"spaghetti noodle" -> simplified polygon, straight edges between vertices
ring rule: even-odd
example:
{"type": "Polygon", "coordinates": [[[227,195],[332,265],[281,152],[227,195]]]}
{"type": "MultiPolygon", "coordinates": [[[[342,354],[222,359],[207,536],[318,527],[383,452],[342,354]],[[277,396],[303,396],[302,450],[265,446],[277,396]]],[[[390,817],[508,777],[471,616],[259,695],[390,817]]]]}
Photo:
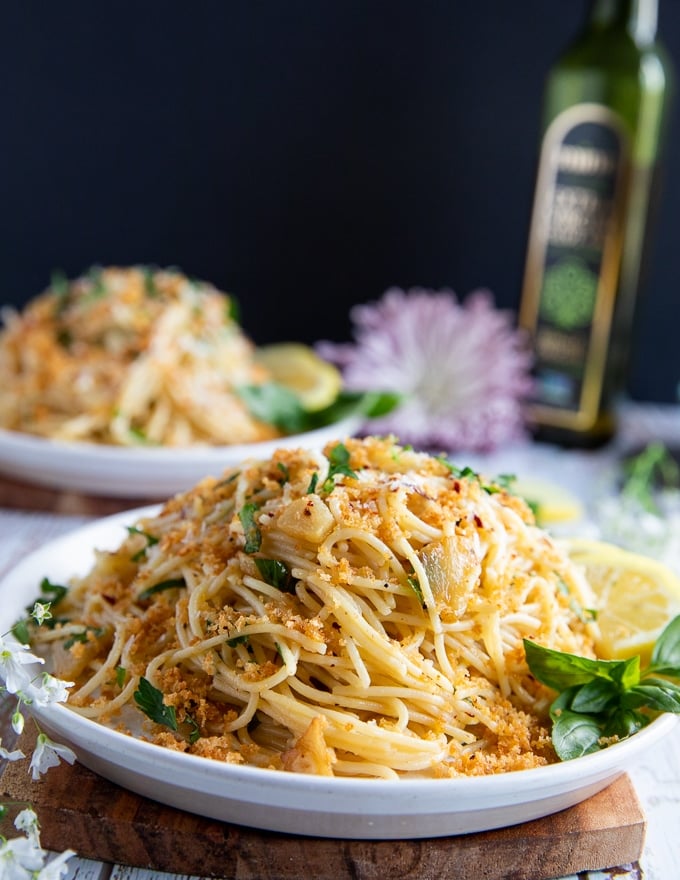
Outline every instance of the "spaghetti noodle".
{"type": "Polygon", "coordinates": [[[169,500],[159,512],[136,523],[117,550],[98,553],[93,569],[76,581],[55,610],[56,627],[37,630],[36,641],[51,654],[56,673],[77,682],[68,703],[73,711],[126,730],[145,694],[176,719],[176,730],[147,710],[143,735],[164,746],[222,760],[317,774],[383,777],[485,774],[536,766],[554,761],[546,715],[551,696],[528,672],[522,640],[527,637],[554,649],[593,656],[592,594],[580,571],[534,522],[529,506],[501,486],[452,467],[446,460],[399,446],[393,438],[369,438],[326,446],[324,452],[282,449],[265,461],[250,461],[169,500]]]}
{"type": "Polygon", "coordinates": [[[280,436],[281,431],[253,417],[236,392],[237,386],[263,383],[269,375],[254,359],[254,347],[231,314],[231,299],[206,282],[193,281],[177,271],[111,267],[95,269],[72,281],[56,277],[48,290],[28,304],[21,314],[7,307],[2,312],[4,327],[0,334],[0,427],[49,438],[131,446],[143,444],[175,446],[246,443],[280,436]]]}

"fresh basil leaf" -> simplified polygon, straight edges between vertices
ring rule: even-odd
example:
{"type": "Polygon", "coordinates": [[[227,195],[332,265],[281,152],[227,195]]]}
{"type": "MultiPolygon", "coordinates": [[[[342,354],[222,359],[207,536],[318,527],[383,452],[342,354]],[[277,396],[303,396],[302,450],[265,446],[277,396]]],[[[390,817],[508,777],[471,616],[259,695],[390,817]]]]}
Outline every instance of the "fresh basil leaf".
{"type": "Polygon", "coordinates": [[[142,677],[139,682],[138,688],[134,693],[134,698],[141,711],[154,722],[168,727],[175,732],[178,728],[175,707],[166,705],[163,701],[163,693],[152,685],[146,678],[142,677]]]}
{"type": "Polygon", "coordinates": [[[245,542],[244,551],[249,554],[259,551],[262,539],[260,530],[255,520],[255,515],[259,505],[248,503],[243,506],[239,512],[239,518],[244,530],[245,542]]]}
{"type": "Polygon", "coordinates": [[[554,650],[537,644],[525,638],[524,645],[527,662],[531,672],[537,680],[559,692],[575,685],[581,685],[600,677],[615,681],[619,681],[626,676],[629,661],[607,660],[595,660],[554,650]]]}
{"type": "Polygon", "coordinates": [[[148,599],[153,595],[173,588],[179,588],[186,587],[186,580],[182,577],[169,579],[159,582],[149,587],[140,593],[137,598],[142,601],[148,599]]]}
{"type": "Polygon", "coordinates": [[[30,644],[29,620],[25,618],[17,621],[11,628],[12,635],[22,644],[26,645],[30,644]]]}
{"type": "Polygon", "coordinates": [[[283,592],[291,593],[295,591],[295,582],[287,565],[279,560],[270,559],[256,558],[255,563],[263,579],[266,583],[279,589],[283,592]]]}
{"type": "Polygon", "coordinates": [[[68,587],[60,584],[55,584],[46,577],[42,579],[40,586],[41,594],[47,597],[52,607],[56,606],[65,596],[68,592],[68,587]]]}
{"type": "Polygon", "coordinates": [[[673,682],[664,679],[646,678],[640,683],[625,693],[622,699],[622,704],[628,708],[639,708],[646,707],[653,710],[680,714],[680,687],[673,682]]]}
{"type": "Polygon", "coordinates": [[[371,391],[364,394],[360,401],[360,409],[365,418],[371,419],[381,417],[390,413],[400,404],[403,399],[403,395],[397,392],[387,391],[371,391]]]}
{"type": "Polygon", "coordinates": [[[329,425],[344,419],[354,416],[365,419],[371,419],[383,416],[394,410],[403,399],[403,395],[396,392],[381,392],[377,391],[361,392],[341,390],[333,403],[322,410],[307,414],[308,430],[329,425]]]}
{"type": "Polygon", "coordinates": [[[604,712],[620,697],[620,689],[615,682],[601,678],[597,678],[579,687],[573,697],[569,708],[577,713],[595,714],[604,712]]]}
{"type": "Polygon", "coordinates": [[[297,396],[291,391],[283,386],[276,383],[269,382],[258,385],[244,385],[236,388],[236,392],[248,409],[249,413],[255,418],[263,422],[274,425],[286,434],[294,434],[307,430],[307,421],[305,412],[297,396]]]}
{"type": "Polygon", "coordinates": [[[658,674],[671,675],[675,677],[680,677],[680,614],[667,625],[656,641],[652,654],[648,671],[658,674]]]}
{"type": "Polygon", "coordinates": [[[628,708],[621,707],[610,715],[606,720],[602,732],[603,738],[608,739],[615,737],[620,741],[636,733],[651,721],[652,717],[628,708]]]}
{"type": "Polygon", "coordinates": [[[609,669],[609,673],[613,681],[617,682],[622,690],[628,689],[638,684],[641,676],[640,663],[640,658],[638,654],[624,660],[606,661],[602,661],[610,664],[609,669]]]}
{"type": "Polygon", "coordinates": [[[105,631],[103,628],[88,626],[81,631],[71,634],[69,638],[64,642],[63,647],[67,650],[77,643],[86,644],[89,640],[89,634],[92,633],[97,638],[101,637],[105,631]]]}
{"type": "Polygon", "coordinates": [[[602,746],[602,730],[597,721],[588,715],[572,712],[568,710],[562,710],[553,719],[552,738],[553,745],[558,756],[563,760],[570,760],[600,750],[602,746]]]}

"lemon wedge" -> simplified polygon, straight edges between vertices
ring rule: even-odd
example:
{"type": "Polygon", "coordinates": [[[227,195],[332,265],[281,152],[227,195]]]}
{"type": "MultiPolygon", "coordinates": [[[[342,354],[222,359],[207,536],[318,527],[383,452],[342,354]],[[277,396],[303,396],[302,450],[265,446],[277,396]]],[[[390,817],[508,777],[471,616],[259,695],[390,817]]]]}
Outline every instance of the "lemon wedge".
{"type": "Polygon", "coordinates": [[[581,501],[569,490],[560,484],[538,478],[526,477],[517,477],[512,484],[512,491],[529,502],[535,511],[536,518],[541,527],[560,523],[576,521],[582,518],[584,511],[581,501]]]}
{"type": "Polygon", "coordinates": [[[300,343],[278,343],[258,348],[255,357],[269,372],[272,380],[286,387],[297,396],[305,410],[313,412],[323,409],[333,403],[341,389],[342,383],[341,375],[337,368],[317,355],[311,348],[300,343]]]}
{"type": "Polygon", "coordinates": [[[643,666],[649,662],[654,644],[664,628],[680,611],[680,578],[666,565],[652,558],[625,550],[617,546],[591,539],[573,538],[565,541],[570,557],[578,564],[584,566],[587,578],[598,599],[598,624],[600,632],[596,650],[603,659],[623,659],[639,654],[643,666]]]}

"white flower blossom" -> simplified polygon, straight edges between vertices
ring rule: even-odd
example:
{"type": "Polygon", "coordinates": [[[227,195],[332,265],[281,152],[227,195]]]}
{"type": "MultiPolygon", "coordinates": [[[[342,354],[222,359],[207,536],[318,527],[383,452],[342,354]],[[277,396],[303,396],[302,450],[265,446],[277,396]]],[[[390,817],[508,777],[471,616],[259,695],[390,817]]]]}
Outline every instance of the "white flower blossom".
{"type": "Polygon", "coordinates": [[[6,749],[2,747],[0,739],[0,759],[11,761],[19,760],[25,757],[24,753],[20,750],[14,750],[10,752],[6,749]]]}
{"type": "Polygon", "coordinates": [[[19,837],[8,840],[0,841],[0,877],[4,880],[33,880],[35,872],[43,868],[44,864],[44,851],[27,837],[19,837]]]}
{"type": "Polygon", "coordinates": [[[36,601],[31,612],[31,617],[41,626],[44,622],[44,621],[52,618],[52,614],[50,608],[52,603],[46,602],[36,601]]]}
{"type": "Polygon", "coordinates": [[[61,758],[71,764],[75,762],[76,756],[72,750],[66,746],[53,742],[45,733],[40,733],[37,738],[36,745],[31,761],[30,766],[32,773],[32,779],[37,780],[44,773],[52,767],[58,766],[61,758]]]}
{"type": "Polygon", "coordinates": [[[15,827],[26,835],[36,846],[40,846],[39,824],[37,815],[32,808],[25,808],[19,812],[14,821],[15,827]]]}
{"type": "MultiPolygon", "coordinates": [[[[4,680],[4,688],[0,682],[0,689],[17,696],[16,707],[11,719],[12,728],[18,735],[23,732],[25,720],[21,708],[22,704],[45,706],[50,703],[66,701],[68,697],[68,689],[73,683],[60,680],[46,672],[36,678],[32,664],[44,662],[11,634],[0,635],[0,679],[4,680]]],[[[0,880],[60,880],[68,871],[67,860],[76,853],[69,849],[46,862],[48,853],[40,847],[38,817],[30,807],[20,811],[15,820],[15,827],[26,835],[8,840],[0,835],[0,880]]],[[[39,733],[30,766],[34,781],[51,767],[58,765],[62,759],[72,763],[77,759],[71,748],[52,742],[44,733],[39,733]]],[[[26,757],[22,751],[3,748],[0,741],[0,760],[16,761],[26,757]]],[[[49,616],[49,605],[35,603],[32,616],[40,623],[49,616]]],[[[0,814],[6,813],[6,806],[0,803],[0,814]]]]}
{"type": "Polygon", "coordinates": [[[33,702],[39,706],[43,706],[57,702],[65,702],[68,698],[68,689],[74,685],[74,682],[66,681],[56,678],[48,673],[43,673],[40,679],[39,685],[34,682],[33,689],[33,702]]]}
{"type": "Polygon", "coordinates": [[[17,710],[13,713],[11,721],[12,727],[14,731],[19,736],[23,731],[25,724],[25,718],[21,711],[17,707],[17,710]]]}
{"type": "Polygon", "coordinates": [[[0,636],[0,677],[4,680],[6,690],[11,694],[15,694],[22,690],[30,689],[32,674],[24,667],[36,663],[44,663],[43,659],[38,657],[30,652],[27,645],[23,644],[10,635],[0,636]]]}
{"type": "Polygon", "coordinates": [[[55,857],[42,868],[38,874],[36,880],[58,880],[68,872],[68,867],[65,862],[76,853],[72,850],[66,850],[55,857]]]}

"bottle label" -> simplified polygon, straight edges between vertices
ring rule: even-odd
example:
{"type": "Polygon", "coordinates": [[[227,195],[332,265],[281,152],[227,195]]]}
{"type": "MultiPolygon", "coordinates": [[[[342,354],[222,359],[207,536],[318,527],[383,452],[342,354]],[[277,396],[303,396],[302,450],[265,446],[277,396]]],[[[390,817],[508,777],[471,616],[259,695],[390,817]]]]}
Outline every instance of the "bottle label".
{"type": "Polygon", "coordinates": [[[530,415],[540,424],[586,431],[595,424],[601,409],[610,334],[619,275],[623,231],[622,218],[629,177],[629,150],[625,131],[617,116],[608,108],[593,104],[578,104],[555,118],[545,135],[540,160],[519,322],[532,334],[535,357],[535,389],[530,415]]]}

